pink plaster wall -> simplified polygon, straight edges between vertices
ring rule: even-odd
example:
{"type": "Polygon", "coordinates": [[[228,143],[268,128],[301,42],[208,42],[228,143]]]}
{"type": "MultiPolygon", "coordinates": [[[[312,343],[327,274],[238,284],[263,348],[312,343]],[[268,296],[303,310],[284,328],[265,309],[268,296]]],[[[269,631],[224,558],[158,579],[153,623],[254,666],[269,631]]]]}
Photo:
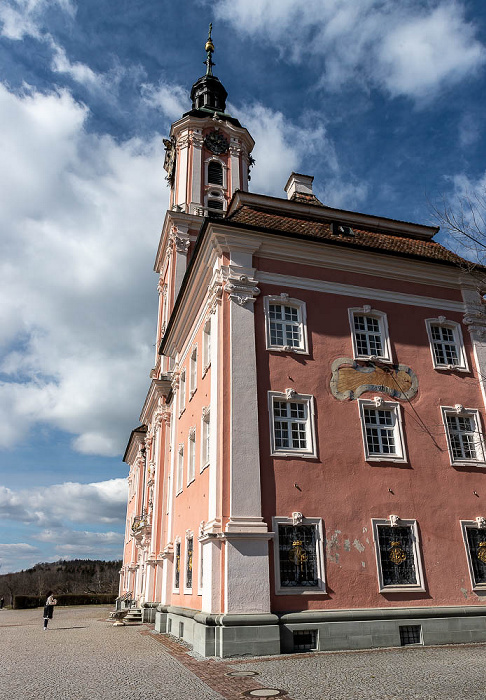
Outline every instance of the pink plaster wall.
{"type": "MultiPolygon", "coordinates": [[[[261,292],[255,305],[263,513],[270,527],[272,515],[289,517],[293,511],[301,511],[305,517],[322,517],[327,541],[325,560],[328,594],[271,596],[273,610],[376,607],[383,606],[478,604],[478,596],[472,591],[459,519],[472,519],[486,511],[486,469],[451,466],[439,406],[460,403],[480,410],[484,420],[483,403],[475,371],[465,373],[433,370],[425,319],[440,316],[443,311],[260,284],[261,292]],[[339,356],[353,357],[347,309],[367,304],[387,314],[394,361],[409,365],[419,377],[419,392],[410,404],[401,400],[408,463],[365,462],[357,401],[337,401],[330,392],[331,364],[339,356]],[[418,522],[427,593],[379,593],[371,518],[386,518],[392,513],[418,522]],[[270,444],[267,394],[268,390],[283,391],[288,387],[315,396],[317,459],[274,458],[269,456],[270,444]],[[265,350],[263,296],[283,292],[306,302],[310,351],[309,357],[265,350]]],[[[314,267],[304,270],[293,266],[290,274],[301,275],[310,270],[314,279],[320,273],[328,279],[339,274],[339,280],[357,284],[360,277],[363,284],[452,299],[459,296],[454,290],[415,285],[412,290],[402,282],[355,275],[350,279],[345,275],[314,267]]],[[[469,367],[475,367],[467,331],[464,335],[469,367]]],[[[258,266],[271,270],[274,262],[259,260],[258,266]]],[[[461,322],[461,315],[446,312],[447,318],[461,322]]],[[[274,590],[273,562],[271,562],[271,589],[274,590]]]]}

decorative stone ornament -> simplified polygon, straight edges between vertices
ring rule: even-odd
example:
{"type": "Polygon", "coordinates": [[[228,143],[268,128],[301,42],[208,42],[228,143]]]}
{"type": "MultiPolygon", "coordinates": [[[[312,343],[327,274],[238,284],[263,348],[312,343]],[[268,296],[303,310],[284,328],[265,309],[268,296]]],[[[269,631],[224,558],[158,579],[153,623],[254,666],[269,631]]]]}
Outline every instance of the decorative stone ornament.
{"type": "Polygon", "coordinates": [[[483,516],[479,516],[475,518],[478,528],[481,529],[486,529],[486,518],[482,517],[483,516]]]}
{"type": "Polygon", "coordinates": [[[303,516],[302,512],[292,512],[292,523],[294,527],[299,525],[302,524],[303,520],[303,516]]]}
{"type": "Polygon", "coordinates": [[[227,152],[229,148],[229,143],[225,137],[220,133],[215,130],[206,135],[204,142],[205,145],[213,154],[218,155],[223,154],[227,152]]]}
{"type": "Polygon", "coordinates": [[[289,400],[296,397],[297,395],[297,393],[295,389],[291,388],[286,388],[285,391],[286,398],[289,400]]]}
{"type": "Polygon", "coordinates": [[[231,275],[231,274],[226,277],[226,282],[224,290],[228,294],[230,299],[239,305],[244,306],[248,303],[254,303],[256,297],[260,293],[260,289],[256,286],[257,281],[244,274],[238,275],[231,275]]]}
{"type": "Polygon", "coordinates": [[[391,527],[397,527],[400,519],[399,516],[393,514],[389,516],[390,524],[391,527]]]}

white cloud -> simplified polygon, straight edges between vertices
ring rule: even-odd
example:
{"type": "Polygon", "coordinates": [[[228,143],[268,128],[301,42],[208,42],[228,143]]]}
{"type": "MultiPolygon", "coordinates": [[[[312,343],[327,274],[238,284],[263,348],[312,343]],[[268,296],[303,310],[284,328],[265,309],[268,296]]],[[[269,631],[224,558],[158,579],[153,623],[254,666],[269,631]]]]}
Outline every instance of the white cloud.
{"type": "Polygon", "coordinates": [[[256,142],[253,153],[256,163],[251,175],[250,190],[285,198],[284,187],[292,171],[301,172],[304,166],[307,174],[311,174],[318,168],[327,173],[328,179],[324,182],[314,182],[314,192],[323,203],[330,206],[345,206],[349,208],[362,201],[366,195],[367,190],[365,185],[354,180],[351,174],[347,173],[345,178],[341,175],[339,161],[332,141],[328,138],[323,121],[311,115],[304,115],[300,123],[291,122],[284,117],[282,113],[270,109],[260,104],[255,104],[240,110],[232,107],[231,110],[249,130],[256,142]]]}
{"type": "Polygon", "coordinates": [[[457,83],[484,65],[486,54],[484,47],[476,37],[477,28],[465,18],[464,3],[457,0],[438,0],[426,4],[413,0],[404,0],[400,3],[390,0],[311,0],[301,5],[289,0],[218,0],[217,15],[229,22],[238,30],[274,43],[284,58],[298,62],[308,60],[309,55],[322,61],[324,72],[322,82],[333,89],[341,89],[343,82],[353,79],[379,87],[392,96],[404,95],[416,99],[430,98],[443,87],[457,83]]]}
{"type": "Polygon", "coordinates": [[[58,7],[68,15],[72,17],[75,13],[75,7],[72,0],[2,0],[0,7],[0,23],[2,23],[1,34],[6,37],[13,40],[22,40],[25,36],[40,37],[43,23],[43,13],[50,7],[58,7]]]}
{"type": "Polygon", "coordinates": [[[65,49],[59,45],[50,38],[50,43],[53,50],[53,56],[51,64],[51,69],[55,72],[67,74],[75,81],[86,86],[86,87],[99,89],[104,86],[106,82],[101,75],[96,73],[88,65],[78,62],[71,62],[66,53],[65,49]]]}
{"type": "Polygon", "coordinates": [[[4,544],[0,543],[0,574],[5,574],[13,571],[17,571],[23,567],[28,568],[38,561],[41,553],[39,549],[27,543],[16,543],[4,544]]]}
{"type": "Polygon", "coordinates": [[[50,532],[62,530],[64,522],[77,522],[98,525],[102,523],[124,523],[126,512],[127,488],[126,480],[121,478],[87,484],[68,482],[47,487],[41,487],[31,490],[24,489],[16,491],[0,486],[0,519],[25,523],[47,528],[50,532]]]}
{"type": "Polygon", "coordinates": [[[149,83],[141,85],[142,98],[149,107],[162,109],[163,113],[172,121],[178,119],[191,108],[191,105],[187,89],[180,86],[161,82],[157,87],[149,83]]]}
{"type": "Polygon", "coordinates": [[[80,452],[113,455],[122,451],[146,392],[148,372],[154,361],[153,332],[156,303],[156,277],[151,271],[167,199],[163,167],[164,151],[161,136],[145,142],[136,138],[119,144],[109,136],[86,133],[85,125],[90,113],[66,91],[42,94],[26,87],[20,96],[0,84],[0,148],[3,154],[0,169],[0,276],[3,286],[0,310],[0,344],[5,350],[0,368],[4,381],[0,382],[0,446],[11,446],[26,435],[30,425],[43,422],[70,432],[76,437],[74,445],[80,452]]]}
{"type": "Polygon", "coordinates": [[[97,532],[70,530],[65,528],[52,530],[46,529],[35,536],[36,540],[45,544],[52,545],[53,558],[69,558],[90,557],[98,559],[119,559],[121,556],[124,538],[123,534],[115,532],[97,532]]]}

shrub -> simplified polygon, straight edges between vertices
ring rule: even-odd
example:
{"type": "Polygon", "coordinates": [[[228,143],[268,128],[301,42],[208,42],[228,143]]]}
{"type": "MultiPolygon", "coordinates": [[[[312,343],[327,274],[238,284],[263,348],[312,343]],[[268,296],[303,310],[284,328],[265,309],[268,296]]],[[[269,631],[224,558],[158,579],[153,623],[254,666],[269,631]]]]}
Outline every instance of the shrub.
{"type": "MultiPolygon", "coordinates": [[[[83,605],[114,604],[116,599],[116,594],[60,594],[55,596],[59,605],[83,605]]],[[[46,596],[38,596],[18,595],[14,597],[13,609],[23,609],[41,607],[45,605],[46,596]]]]}

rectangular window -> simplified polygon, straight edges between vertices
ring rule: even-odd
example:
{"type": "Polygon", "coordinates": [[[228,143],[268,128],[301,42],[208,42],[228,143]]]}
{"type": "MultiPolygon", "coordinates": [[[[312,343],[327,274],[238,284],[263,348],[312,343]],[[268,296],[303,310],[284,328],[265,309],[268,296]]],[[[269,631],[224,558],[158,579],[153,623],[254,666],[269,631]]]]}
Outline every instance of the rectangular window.
{"type": "Polygon", "coordinates": [[[209,464],[210,460],[210,414],[208,409],[203,410],[202,426],[202,433],[201,456],[201,472],[209,464]]]}
{"type": "Polygon", "coordinates": [[[471,409],[466,409],[459,405],[454,408],[449,408],[443,407],[442,411],[446,432],[451,462],[454,465],[479,464],[484,463],[484,452],[483,439],[479,419],[479,411],[471,409]]]}
{"type": "Polygon", "coordinates": [[[436,319],[426,319],[426,323],[432,355],[433,364],[436,369],[457,369],[467,371],[468,367],[463,341],[462,331],[458,323],[453,321],[449,321],[444,317],[440,317],[436,319]]]}
{"type": "Polygon", "coordinates": [[[187,476],[188,484],[192,482],[195,478],[195,471],[196,449],[196,438],[195,427],[189,432],[188,447],[188,471],[187,476]]]}
{"type": "Polygon", "coordinates": [[[181,545],[180,541],[176,541],[174,548],[174,590],[178,591],[180,587],[180,569],[181,549],[181,545]]]}
{"type": "Polygon", "coordinates": [[[204,326],[203,335],[203,375],[206,373],[211,363],[211,319],[209,319],[204,326]]]}
{"type": "Polygon", "coordinates": [[[322,524],[320,519],[308,518],[301,518],[300,522],[294,525],[291,519],[283,518],[274,518],[274,526],[276,537],[274,544],[274,550],[276,573],[276,592],[282,594],[288,594],[321,591],[325,591],[322,549],[322,524]]]}
{"type": "Polygon", "coordinates": [[[195,347],[191,353],[190,364],[190,397],[192,397],[196,390],[197,386],[197,347],[195,347]]]}
{"type": "Polygon", "coordinates": [[[185,410],[186,394],[186,371],[184,370],[180,373],[179,386],[179,415],[185,410]]]}
{"type": "Polygon", "coordinates": [[[264,297],[264,308],[266,320],[266,346],[268,350],[277,350],[307,353],[306,311],[304,302],[296,299],[290,299],[287,293],[279,296],[264,297]]]}
{"type": "Polygon", "coordinates": [[[184,449],[183,445],[179,445],[177,467],[177,474],[176,491],[178,495],[183,489],[183,481],[184,459],[184,449]]]}
{"type": "Polygon", "coordinates": [[[186,537],[186,549],[185,572],[185,587],[186,591],[192,590],[193,561],[193,536],[186,537]]]}
{"type": "Polygon", "coordinates": [[[349,317],[351,330],[354,358],[359,359],[371,359],[375,358],[384,361],[391,361],[391,348],[388,333],[388,328],[386,314],[376,310],[372,310],[370,306],[365,306],[361,308],[355,308],[349,309],[349,317]]]}
{"type": "Polygon", "coordinates": [[[298,454],[302,456],[315,456],[313,417],[313,396],[301,395],[289,390],[286,395],[273,392],[269,392],[271,423],[272,454],[298,454]],[[290,399],[286,398],[289,392],[293,395],[290,399]]]}
{"type": "Polygon", "coordinates": [[[467,555],[470,574],[473,590],[486,590],[486,529],[483,527],[478,527],[477,523],[473,521],[462,521],[461,523],[467,555]]]}
{"type": "Polygon", "coordinates": [[[404,448],[401,424],[400,408],[398,404],[394,402],[359,400],[359,405],[361,417],[366,460],[381,460],[404,461],[404,448]]]}
{"type": "Polygon", "coordinates": [[[405,591],[424,590],[422,572],[418,546],[418,533],[415,521],[397,519],[399,523],[392,525],[389,520],[373,520],[373,527],[378,569],[380,591],[407,590],[405,591]]]}
{"type": "Polygon", "coordinates": [[[400,640],[401,646],[414,645],[421,644],[422,642],[421,625],[404,625],[399,627],[400,640]]]}

